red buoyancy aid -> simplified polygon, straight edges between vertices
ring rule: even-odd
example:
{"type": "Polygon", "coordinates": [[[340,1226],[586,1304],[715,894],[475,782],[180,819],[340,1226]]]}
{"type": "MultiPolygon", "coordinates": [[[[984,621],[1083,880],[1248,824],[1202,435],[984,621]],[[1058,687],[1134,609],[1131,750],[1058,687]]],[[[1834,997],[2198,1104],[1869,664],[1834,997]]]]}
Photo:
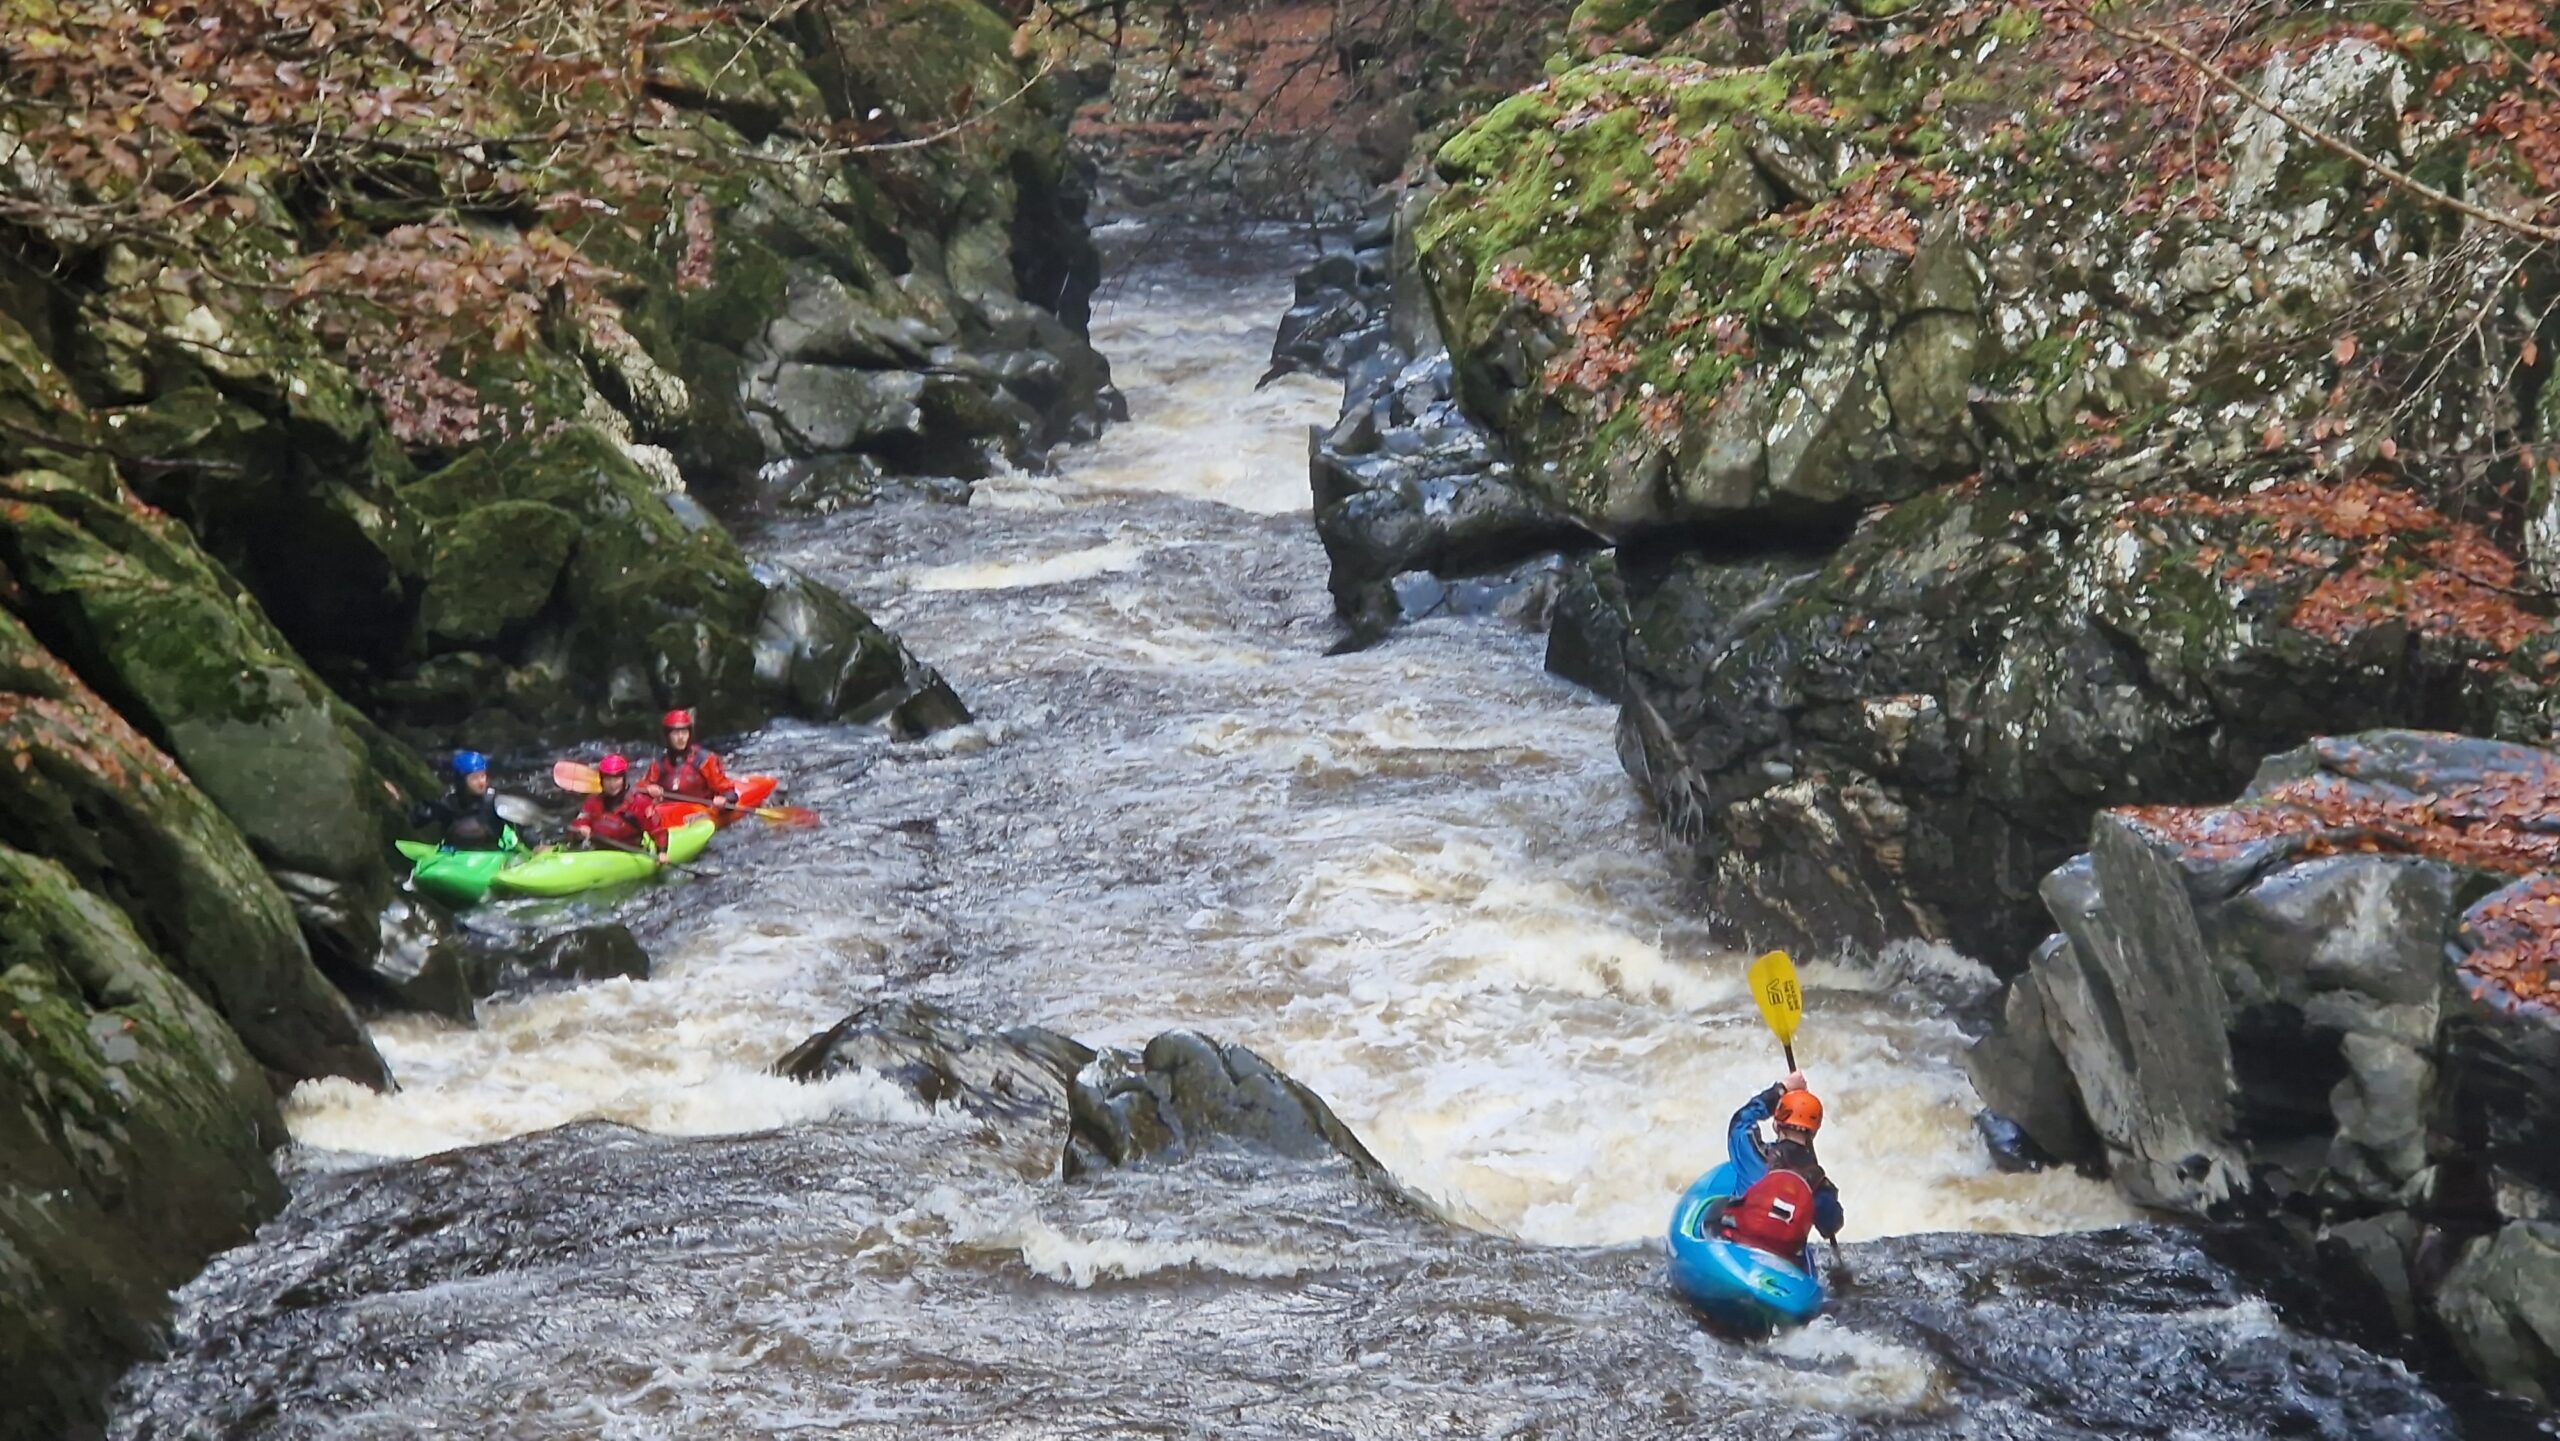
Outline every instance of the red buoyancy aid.
{"type": "Polygon", "coordinates": [[[1726,1238],[1794,1261],[1802,1253],[1814,1224],[1815,1197],[1811,1186],[1801,1175],[1789,1170],[1773,1170],[1748,1189],[1726,1209],[1723,1231],[1726,1238]]]}
{"type": "Polygon", "coordinates": [[[689,748],[680,762],[672,764],[665,753],[651,760],[640,779],[640,786],[658,786],[670,796],[705,801],[733,796],[736,789],[716,754],[698,745],[689,748]]]}

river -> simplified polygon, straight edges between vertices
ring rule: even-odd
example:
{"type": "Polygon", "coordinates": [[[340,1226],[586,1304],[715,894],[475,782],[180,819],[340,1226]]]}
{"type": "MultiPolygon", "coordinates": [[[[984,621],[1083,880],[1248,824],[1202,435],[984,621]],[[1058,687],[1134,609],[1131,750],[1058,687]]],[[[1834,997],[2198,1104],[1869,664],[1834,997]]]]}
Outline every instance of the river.
{"type": "MultiPolygon", "coordinates": [[[[1256,390],[1290,259],[1276,244],[1228,243],[1121,270],[1093,323],[1133,417],[1047,474],[980,482],[965,507],[917,498],[765,526],[752,543],[845,589],[943,671],[978,713],[973,725],[905,744],[864,728],[779,724],[735,747],[737,766],[778,770],[823,828],[730,830],[697,875],[623,906],[655,957],[655,975],[485,1003],[477,1028],[403,1017],[374,1028],[402,1088],[386,1096],[327,1081],[293,1095],[295,1210],[184,1293],[179,1356],[131,1385],[120,1435],[890,1436],[1847,1434],[1865,1419],[1960,1435],[2101,1433],[2190,1386],[2255,1396],[2268,1376],[2328,1375],[2317,1435],[2362,1386],[2433,1435],[2432,1402],[2392,1368],[2299,1335],[2173,1232],[2039,1242],[1938,1237],[1852,1249],[1879,1299],[1768,1348],[1736,1349],[1678,1317],[1649,1249],[1679,1188],[1720,1155],[1724,1117],[1783,1068],[1740,980],[1665,861],[1613,749],[1614,707],[1541,671],[1538,630],[1503,616],[1428,620],[1361,654],[1336,655],[1322,555],[1306,520],[1306,427],[1332,419],[1337,386],[1293,378],[1256,390]],[[767,1070],[794,1042],[882,996],[921,997],[993,1027],[1033,1022],[1103,1046],[1188,1027],[1249,1046],[1315,1090],[1442,1222],[1379,1199],[1347,1169],[1224,1157],[1071,1183],[1019,1175],[889,1083],[863,1076],[803,1087],[767,1070]],[[2133,1374],[2105,1401],[1986,1402],[1973,1328],[2013,1301],[2053,1315],[2028,1338],[2058,1373],[2133,1374]],[[2258,1378],[2149,1374],[2198,1349],[2261,1356],[2258,1378]]],[[[1845,1196],[1850,1238],[2084,1231],[2133,1219],[2106,1186],[2070,1173],[2000,1174],[1975,1134],[1958,1029],[1933,998],[1981,981],[1960,957],[1915,954],[1879,971],[1802,958],[1810,994],[1798,1055],[1830,1107],[1821,1149],[1845,1196]]]]}

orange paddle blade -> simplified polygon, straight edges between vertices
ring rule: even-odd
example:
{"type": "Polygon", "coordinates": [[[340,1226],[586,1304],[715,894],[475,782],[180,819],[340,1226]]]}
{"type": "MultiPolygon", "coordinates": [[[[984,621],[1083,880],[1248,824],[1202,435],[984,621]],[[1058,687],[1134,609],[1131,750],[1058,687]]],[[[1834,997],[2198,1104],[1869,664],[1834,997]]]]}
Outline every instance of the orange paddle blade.
{"type": "Polygon", "coordinates": [[[815,828],[819,822],[818,814],[809,808],[796,806],[768,806],[755,808],[754,812],[759,818],[775,824],[796,828],[815,828]]]}
{"type": "Polygon", "coordinates": [[[555,762],[551,775],[556,786],[566,791],[584,794],[597,794],[601,792],[600,776],[593,767],[567,760],[555,762]]]}

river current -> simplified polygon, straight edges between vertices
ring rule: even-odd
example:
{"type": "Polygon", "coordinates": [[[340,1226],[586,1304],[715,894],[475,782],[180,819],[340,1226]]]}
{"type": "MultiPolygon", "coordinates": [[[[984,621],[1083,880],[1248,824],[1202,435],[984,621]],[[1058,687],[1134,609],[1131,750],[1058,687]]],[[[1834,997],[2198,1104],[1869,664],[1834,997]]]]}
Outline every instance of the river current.
{"type": "Polygon", "coordinates": [[[1958,1028],[1935,999],[1982,981],[1962,958],[1916,953],[1863,969],[1801,956],[1810,996],[1798,1056],[1830,1107],[1821,1149],[1846,1201],[1857,1273],[1836,1316],[1768,1347],[1709,1337],[1667,1297],[1653,1248],[1676,1192],[1720,1156],[1725,1116],[1784,1068],[1740,981],[1664,859],[1613,749],[1613,706],[1542,671],[1533,616],[1432,619],[1360,654],[1336,655],[1323,558],[1306,517],[1306,427],[1331,421],[1339,388],[1297,377],[1256,390],[1290,258],[1275,245],[1233,244],[1123,269],[1099,299],[1094,326],[1133,416],[1049,473],[979,482],[965,506],[908,498],[763,527],[753,546],[843,588],[943,672],[978,714],[972,725],[903,744],[871,729],[784,723],[735,744],[733,769],[775,769],[823,828],[729,830],[695,875],[620,905],[654,955],[654,976],[484,1002],[477,1027],[400,1017],[374,1027],[401,1089],[308,1084],[292,1097],[294,1210],[183,1293],[178,1355],[129,1383],[122,1436],[1517,1436],[2220,1433],[2234,1403],[2311,1419],[2303,1435],[2440,1434],[2433,1400],[2387,1362],[2295,1333],[2182,1235],[2145,1229],[2041,1241],[1918,1234],[2084,1232],[2133,1219],[2105,1185],[2067,1172],[2000,1174],[1975,1133],[1958,1028]],[[1109,1046],[1185,1027],[1249,1046],[1321,1095],[1433,1215],[1382,1197],[1349,1168],[1224,1155],[1070,1182],[1027,1172],[888,1080],[860,1075],[804,1087],[769,1073],[780,1053],[868,1001],[920,997],[993,1028],[1030,1023],[1109,1046]]]}

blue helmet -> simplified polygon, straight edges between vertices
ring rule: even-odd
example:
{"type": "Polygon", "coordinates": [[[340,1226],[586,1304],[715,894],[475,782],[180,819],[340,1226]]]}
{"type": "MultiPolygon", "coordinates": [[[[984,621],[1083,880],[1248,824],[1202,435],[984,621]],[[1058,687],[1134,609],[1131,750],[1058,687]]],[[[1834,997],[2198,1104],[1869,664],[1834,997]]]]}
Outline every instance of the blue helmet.
{"type": "Polygon", "coordinates": [[[456,752],[451,761],[452,772],[458,778],[477,773],[485,773],[489,768],[489,758],[484,754],[470,749],[456,752]]]}

